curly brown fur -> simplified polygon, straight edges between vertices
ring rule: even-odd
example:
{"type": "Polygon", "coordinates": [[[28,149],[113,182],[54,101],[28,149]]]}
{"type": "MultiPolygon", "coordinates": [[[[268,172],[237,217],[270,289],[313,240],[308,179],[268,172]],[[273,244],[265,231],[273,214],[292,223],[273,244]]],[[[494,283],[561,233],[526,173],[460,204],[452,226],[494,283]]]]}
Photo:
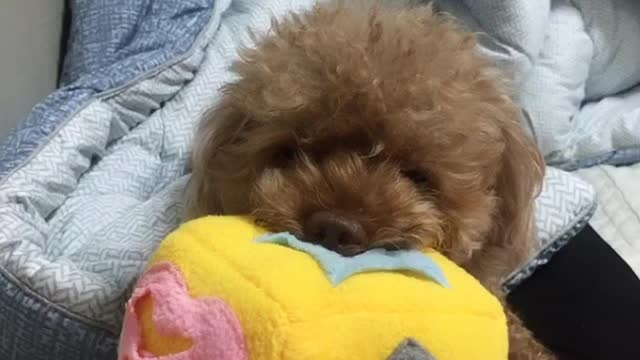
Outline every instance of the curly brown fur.
{"type": "MultiPolygon", "coordinates": [[[[430,7],[388,8],[375,1],[351,1],[318,5],[310,12],[273,23],[272,32],[257,41],[257,48],[244,50],[234,68],[240,79],[224,88],[224,99],[202,123],[194,152],[191,188],[191,215],[252,213],[266,226],[279,231],[288,231],[314,242],[317,234],[309,234],[309,219],[319,213],[339,217],[352,235],[333,245],[336,250],[350,255],[373,247],[398,248],[433,247],[445,253],[498,295],[501,279],[528,258],[533,244],[532,204],[543,177],[543,164],[539,151],[519,127],[519,110],[511,101],[500,76],[474,50],[476,43],[473,35],[460,30],[449,17],[433,13],[430,7]]],[[[518,321],[511,321],[511,359],[551,359],[518,321]]]]}

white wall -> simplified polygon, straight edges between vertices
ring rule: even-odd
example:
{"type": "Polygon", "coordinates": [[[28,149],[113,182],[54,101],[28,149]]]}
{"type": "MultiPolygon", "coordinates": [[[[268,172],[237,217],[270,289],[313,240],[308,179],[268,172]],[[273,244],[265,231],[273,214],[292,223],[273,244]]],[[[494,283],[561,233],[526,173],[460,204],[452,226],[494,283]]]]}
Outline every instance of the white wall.
{"type": "Polygon", "coordinates": [[[60,36],[62,23],[63,0],[0,0],[0,140],[19,121],[21,121],[35,104],[54,89],[57,75],[57,66],[60,36]]]}

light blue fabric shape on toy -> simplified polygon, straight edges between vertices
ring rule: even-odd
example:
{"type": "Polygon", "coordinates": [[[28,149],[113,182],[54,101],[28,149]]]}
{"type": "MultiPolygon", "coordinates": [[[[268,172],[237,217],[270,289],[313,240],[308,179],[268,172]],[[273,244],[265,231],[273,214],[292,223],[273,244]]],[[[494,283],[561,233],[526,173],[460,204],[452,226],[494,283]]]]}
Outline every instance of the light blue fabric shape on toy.
{"type": "Polygon", "coordinates": [[[417,250],[397,250],[373,249],[352,257],[346,257],[318,245],[301,241],[289,233],[272,233],[259,237],[256,241],[260,243],[269,243],[283,245],[307,253],[316,259],[326,273],[332,284],[336,286],[352,275],[364,272],[377,271],[408,271],[428,278],[445,287],[450,286],[440,266],[427,255],[417,250]]]}

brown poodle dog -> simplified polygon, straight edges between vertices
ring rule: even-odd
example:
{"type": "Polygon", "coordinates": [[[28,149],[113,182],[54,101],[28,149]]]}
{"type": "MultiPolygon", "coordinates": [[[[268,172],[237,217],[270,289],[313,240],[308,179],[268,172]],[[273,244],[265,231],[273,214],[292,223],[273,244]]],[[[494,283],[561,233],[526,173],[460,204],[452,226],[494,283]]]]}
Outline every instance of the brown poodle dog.
{"type": "MultiPolygon", "coordinates": [[[[349,256],[376,247],[394,249],[432,247],[446,254],[498,295],[500,281],[530,256],[534,238],[532,223],[533,201],[543,178],[543,161],[535,146],[519,126],[519,109],[510,99],[500,76],[474,50],[476,43],[473,35],[460,30],[447,16],[436,14],[427,6],[406,7],[385,5],[378,1],[353,0],[320,4],[311,11],[273,24],[272,32],[257,41],[257,48],[244,50],[234,68],[240,79],[224,89],[224,99],[203,122],[196,140],[190,198],[191,216],[210,214],[252,214],[268,228],[291,233],[349,256]]],[[[553,357],[510,315],[511,359],[549,359],[553,357]]]]}

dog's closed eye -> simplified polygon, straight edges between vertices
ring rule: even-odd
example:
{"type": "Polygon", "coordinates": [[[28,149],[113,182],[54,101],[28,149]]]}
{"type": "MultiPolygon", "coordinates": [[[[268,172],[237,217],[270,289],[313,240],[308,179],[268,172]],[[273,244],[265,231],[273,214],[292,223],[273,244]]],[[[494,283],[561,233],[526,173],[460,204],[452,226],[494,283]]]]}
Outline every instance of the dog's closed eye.
{"type": "Polygon", "coordinates": [[[273,166],[280,168],[285,168],[290,166],[294,162],[296,155],[297,150],[291,146],[284,145],[279,147],[273,152],[272,157],[272,162],[273,166]]]}
{"type": "Polygon", "coordinates": [[[406,170],[402,171],[402,175],[413,182],[415,184],[419,186],[427,185],[429,183],[429,179],[426,173],[423,171],[416,169],[408,169],[410,170],[406,170]]]}

